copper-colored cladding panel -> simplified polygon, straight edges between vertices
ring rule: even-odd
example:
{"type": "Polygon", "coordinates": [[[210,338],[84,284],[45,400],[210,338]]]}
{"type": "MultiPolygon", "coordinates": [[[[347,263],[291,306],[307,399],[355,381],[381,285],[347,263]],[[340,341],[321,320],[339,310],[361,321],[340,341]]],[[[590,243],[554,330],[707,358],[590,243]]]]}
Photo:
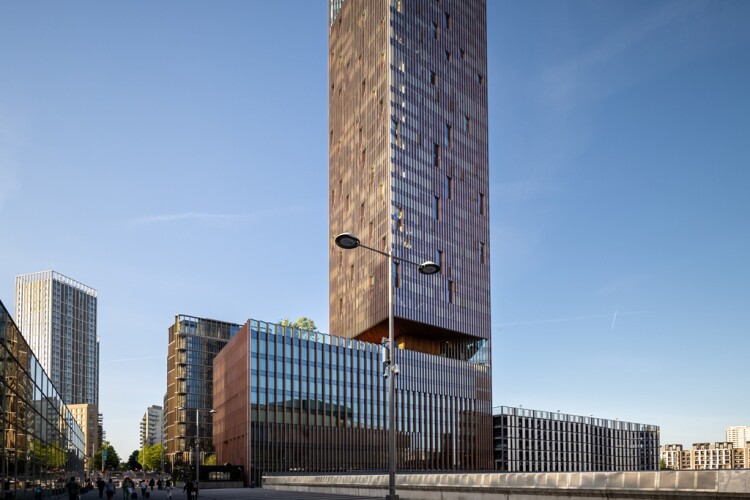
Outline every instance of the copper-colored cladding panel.
{"type": "Polygon", "coordinates": [[[249,410],[249,389],[248,384],[250,367],[248,363],[249,346],[248,326],[246,323],[229,343],[229,348],[222,349],[214,358],[213,397],[215,413],[213,420],[213,441],[217,456],[222,458],[219,463],[241,464],[245,466],[245,482],[249,479],[248,433],[250,428],[248,424],[249,410]]]}
{"type": "MultiPolygon", "coordinates": [[[[488,160],[486,62],[486,1],[470,0],[460,2],[356,0],[345,0],[331,24],[329,38],[329,140],[330,328],[332,334],[375,341],[387,324],[387,261],[383,256],[362,249],[345,251],[335,246],[332,238],[343,231],[355,234],[367,245],[382,250],[392,248],[396,259],[442,261],[443,272],[434,277],[419,276],[416,266],[403,263],[394,270],[397,283],[394,299],[396,323],[408,320],[409,336],[433,339],[438,328],[443,339],[447,332],[490,339],[489,164],[488,160]]],[[[429,353],[436,349],[423,344],[429,353]]]]}
{"type": "MultiPolygon", "coordinates": [[[[393,272],[395,333],[402,373],[399,385],[415,370],[408,361],[416,352],[439,356],[446,362],[461,361],[476,371],[468,404],[442,406],[434,401],[447,374],[421,389],[414,404],[438,404],[444,418],[461,421],[460,443],[466,455],[459,469],[474,460],[475,468],[490,468],[492,443],[490,352],[491,319],[490,306],[489,181],[486,31],[486,0],[438,1],[331,0],[329,39],[329,289],[330,331],[334,335],[377,343],[387,335],[388,305],[388,272],[393,272]],[[390,271],[385,257],[367,249],[343,250],[335,246],[334,237],[344,231],[356,235],[364,244],[384,252],[391,250],[398,264],[390,271]],[[443,270],[435,276],[422,276],[411,262],[437,261],[443,270]]],[[[425,429],[427,442],[438,443],[441,439],[434,429],[425,429]]],[[[403,412],[417,411],[407,402],[403,412]]]]}

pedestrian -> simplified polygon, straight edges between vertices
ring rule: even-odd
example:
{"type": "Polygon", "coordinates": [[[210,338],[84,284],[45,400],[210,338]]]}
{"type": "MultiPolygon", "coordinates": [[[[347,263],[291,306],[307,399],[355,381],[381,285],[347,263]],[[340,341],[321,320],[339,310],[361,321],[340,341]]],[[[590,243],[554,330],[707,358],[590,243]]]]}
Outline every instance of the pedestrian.
{"type": "Polygon", "coordinates": [[[193,495],[194,487],[193,481],[190,479],[188,479],[185,484],[182,491],[187,493],[187,500],[191,500],[193,495]]]}
{"type": "Polygon", "coordinates": [[[140,496],[143,498],[145,498],[145,496],[147,488],[147,484],[145,480],[146,479],[142,479],[139,484],[141,491],[142,495],[140,496]]]}
{"type": "Polygon", "coordinates": [[[43,491],[41,486],[40,484],[36,484],[34,488],[34,500],[42,500],[43,495],[43,491]]]}
{"type": "Polygon", "coordinates": [[[172,484],[171,479],[167,479],[166,482],[166,488],[168,496],[168,498],[172,499],[172,484]]]}
{"type": "Polygon", "coordinates": [[[103,498],[103,494],[106,484],[101,476],[97,480],[96,484],[99,492],[99,499],[103,498]]]}
{"type": "Polygon", "coordinates": [[[77,482],[75,477],[71,477],[69,481],[66,486],[67,491],[69,500],[78,500],[80,493],[80,487],[77,482]]]}
{"type": "Polygon", "coordinates": [[[106,491],[106,495],[108,500],[111,500],[114,496],[116,490],[115,485],[111,477],[110,477],[107,482],[105,487],[106,491]]]}
{"type": "Polygon", "coordinates": [[[124,500],[130,500],[134,491],[134,484],[132,480],[129,476],[126,476],[123,481],[122,484],[123,496],[124,500]]]}
{"type": "Polygon", "coordinates": [[[153,492],[154,487],[155,483],[154,479],[152,477],[149,482],[150,491],[153,492]]]}

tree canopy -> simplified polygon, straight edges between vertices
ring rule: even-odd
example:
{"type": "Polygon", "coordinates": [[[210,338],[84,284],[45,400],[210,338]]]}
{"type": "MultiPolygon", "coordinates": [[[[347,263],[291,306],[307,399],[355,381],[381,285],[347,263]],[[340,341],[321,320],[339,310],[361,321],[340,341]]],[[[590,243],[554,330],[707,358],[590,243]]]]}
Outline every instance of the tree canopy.
{"type": "Polygon", "coordinates": [[[105,462],[105,468],[108,470],[116,470],[118,467],[120,462],[120,458],[111,444],[107,441],[103,441],[102,446],[93,457],[93,466],[95,470],[102,470],[102,456],[103,450],[107,449],[107,454],[105,462]]]}
{"type": "Polygon", "coordinates": [[[131,454],[128,459],[127,464],[130,470],[139,470],[142,468],[141,464],[138,459],[139,458],[140,450],[134,450],[131,454]]]}
{"type": "Polygon", "coordinates": [[[287,318],[284,318],[278,322],[283,326],[291,327],[305,330],[317,333],[318,329],[313,320],[307,317],[299,317],[296,321],[292,322],[287,318]]]}
{"type": "Polygon", "coordinates": [[[162,448],[162,444],[159,443],[154,445],[145,445],[143,451],[138,453],[138,462],[144,465],[145,469],[155,470],[161,468],[162,448]]]}

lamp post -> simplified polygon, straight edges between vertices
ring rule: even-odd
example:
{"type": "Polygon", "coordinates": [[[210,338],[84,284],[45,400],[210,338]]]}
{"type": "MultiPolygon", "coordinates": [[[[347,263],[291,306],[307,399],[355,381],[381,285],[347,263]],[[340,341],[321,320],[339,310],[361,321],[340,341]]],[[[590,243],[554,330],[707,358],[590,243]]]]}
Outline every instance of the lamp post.
{"type": "MultiPolygon", "coordinates": [[[[196,440],[195,444],[196,466],[196,472],[195,479],[197,484],[199,480],[200,457],[199,453],[200,439],[199,416],[200,411],[204,411],[210,413],[216,413],[216,409],[204,409],[196,408],[196,440]]],[[[181,410],[188,410],[188,408],[180,406],[176,409],[181,410]]]]}
{"type": "Polygon", "coordinates": [[[393,266],[394,260],[406,262],[417,266],[420,273],[427,275],[437,274],[440,270],[440,266],[436,262],[426,261],[420,264],[402,258],[394,259],[393,248],[389,248],[387,252],[363,245],[357,237],[349,233],[341,233],[335,237],[335,244],[342,249],[349,250],[359,247],[375,252],[388,258],[388,342],[383,355],[385,375],[389,381],[389,422],[388,435],[389,443],[388,450],[389,492],[385,500],[398,500],[395,490],[395,466],[396,445],[395,422],[395,377],[401,371],[395,361],[394,322],[394,304],[393,295],[394,291],[393,274],[393,266]]]}

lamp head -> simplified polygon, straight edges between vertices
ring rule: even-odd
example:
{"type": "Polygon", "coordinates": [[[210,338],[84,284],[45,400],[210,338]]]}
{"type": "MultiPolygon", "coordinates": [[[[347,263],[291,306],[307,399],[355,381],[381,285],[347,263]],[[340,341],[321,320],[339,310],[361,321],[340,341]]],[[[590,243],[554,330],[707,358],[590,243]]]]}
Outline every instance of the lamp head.
{"type": "Polygon", "coordinates": [[[352,234],[348,233],[342,233],[335,237],[335,244],[339,247],[346,250],[353,249],[360,246],[360,240],[352,234]]]}
{"type": "Polygon", "coordinates": [[[418,269],[421,274],[428,275],[437,274],[440,270],[440,266],[436,263],[432,261],[425,261],[424,263],[420,264],[418,269]]]}

